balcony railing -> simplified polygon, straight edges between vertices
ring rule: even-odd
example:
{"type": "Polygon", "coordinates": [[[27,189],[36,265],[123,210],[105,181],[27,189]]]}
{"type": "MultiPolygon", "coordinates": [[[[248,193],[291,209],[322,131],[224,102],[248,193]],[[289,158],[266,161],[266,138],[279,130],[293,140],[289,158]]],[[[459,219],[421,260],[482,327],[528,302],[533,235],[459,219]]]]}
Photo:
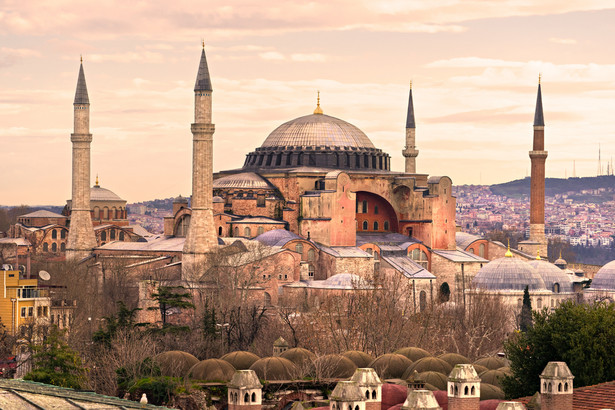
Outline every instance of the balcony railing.
{"type": "Polygon", "coordinates": [[[25,299],[42,298],[49,297],[49,290],[47,289],[29,288],[20,288],[22,289],[17,289],[17,297],[21,299],[25,299]]]}

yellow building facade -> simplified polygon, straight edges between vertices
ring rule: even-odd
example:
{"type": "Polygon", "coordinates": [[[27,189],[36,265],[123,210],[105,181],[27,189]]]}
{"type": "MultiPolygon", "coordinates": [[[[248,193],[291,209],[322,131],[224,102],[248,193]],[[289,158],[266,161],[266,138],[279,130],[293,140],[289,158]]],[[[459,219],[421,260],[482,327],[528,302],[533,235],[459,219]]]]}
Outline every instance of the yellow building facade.
{"type": "Polygon", "coordinates": [[[51,304],[48,289],[38,288],[38,279],[25,279],[19,270],[12,270],[10,265],[4,265],[0,271],[0,319],[8,332],[15,335],[22,325],[40,322],[48,323],[50,314],[51,304]]]}

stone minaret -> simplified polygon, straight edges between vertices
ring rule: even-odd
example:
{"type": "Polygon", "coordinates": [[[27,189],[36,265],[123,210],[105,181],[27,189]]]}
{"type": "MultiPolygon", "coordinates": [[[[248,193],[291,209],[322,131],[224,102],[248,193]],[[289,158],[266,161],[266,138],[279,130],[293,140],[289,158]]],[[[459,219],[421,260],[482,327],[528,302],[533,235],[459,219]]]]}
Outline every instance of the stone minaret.
{"type": "Polygon", "coordinates": [[[212,87],[203,44],[199,68],[195,85],[195,121],[190,128],[193,134],[192,200],[191,207],[192,211],[190,223],[183,250],[182,263],[182,275],[184,279],[190,279],[197,275],[201,265],[205,262],[206,255],[217,246],[217,237],[213,217],[212,195],[213,173],[213,135],[216,127],[212,123],[212,87]]]}
{"type": "Polygon", "coordinates": [[[90,146],[92,139],[89,128],[89,101],[83,66],[81,62],[74,102],[74,131],[71,135],[72,149],[72,196],[70,214],[70,221],[66,255],[67,259],[78,259],[87,256],[97,244],[96,241],[91,218],[90,195],[90,146]]]}
{"type": "Polygon", "coordinates": [[[543,371],[540,376],[540,384],[541,406],[541,410],[572,410],[573,406],[573,381],[574,377],[565,362],[549,362],[543,371]]]}
{"type": "Polygon", "coordinates": [[[402,153],[405,158],[405,173],[416,173],[416,158],[419,152],[416,148],[415,133],[415,123],[412,92],[412,83],[410,84],[409,98],[406,125],[406,144],[402,153]]]}
{"type": "Polygon", "coordinates": [[[545,163],[548,153],[544,149],[544,121],[542,105],[541,86],[539,77],[538,91],[535,111],[534,124],[533,149],[529,153],[531,161],[531,192],[530,215],[530,241],[538,243],[538,249],[543,257],[547,258],[547,242],[544,231],[545,226],[545,163]]]}

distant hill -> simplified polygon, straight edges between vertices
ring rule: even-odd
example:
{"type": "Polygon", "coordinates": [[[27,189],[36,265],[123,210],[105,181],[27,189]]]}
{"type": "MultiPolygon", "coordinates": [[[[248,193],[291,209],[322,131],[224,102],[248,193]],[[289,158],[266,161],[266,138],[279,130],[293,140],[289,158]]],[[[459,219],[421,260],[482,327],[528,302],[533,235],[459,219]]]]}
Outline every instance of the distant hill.
{"type": "MultiPolygon", "coordinates": [[[[546,178],[545,183],[545,194],[548,196],[553,196],[570,192],[575,192],[579,193],[584,190],[596,190],[602,188],[612,191],[615,187],[615,176],[598,176],[596,177],[568,178],[567,179],[559,178],[546,178]]],[[[509,197],[521,197],[530,195],[530,178],[527,177],[523,179],[511,181],[506,183],[491,185],[490,189],[494,195],[501,195],[509,197]]],[[[604,196],[612,198],[612,192],[604,196]]]]}

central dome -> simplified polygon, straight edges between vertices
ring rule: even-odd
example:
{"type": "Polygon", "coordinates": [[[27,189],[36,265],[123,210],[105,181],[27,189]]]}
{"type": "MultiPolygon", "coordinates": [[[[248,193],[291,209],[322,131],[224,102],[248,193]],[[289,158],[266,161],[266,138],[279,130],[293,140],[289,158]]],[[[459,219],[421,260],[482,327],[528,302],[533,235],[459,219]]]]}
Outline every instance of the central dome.
{"type": "Polygon", "coordinates": [[[313,114],[294,119],[283,124],[276,128],[267,138],[264,142],[261,147],[265,148],[272,147],[336,147],[375,148],[365,133],[355,126],[338,118],[322,114],[313,114]]]}
{"type": "Polygon", "coordinates": [[[247,155],[243,168],[246,171],[258,172],[270,169],[293,169],[305,167],[323,169],[352,170],[367,170],[390,171],[390,156],[374,146],[365,133],[355,126],[343,120],[323,114],[318,104],[314,114],[303,116],[284,123],[271,132],[262,145],[247,155]]]}

